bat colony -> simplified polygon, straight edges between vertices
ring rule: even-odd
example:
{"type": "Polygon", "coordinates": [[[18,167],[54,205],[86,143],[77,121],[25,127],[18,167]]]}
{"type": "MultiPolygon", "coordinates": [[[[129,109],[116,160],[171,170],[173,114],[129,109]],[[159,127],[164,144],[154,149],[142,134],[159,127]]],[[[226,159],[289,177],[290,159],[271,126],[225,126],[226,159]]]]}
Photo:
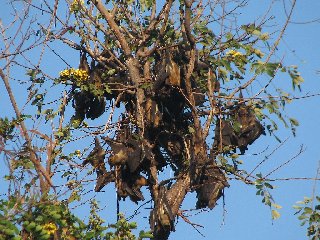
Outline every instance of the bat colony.
{"type": "MultiPolygon", "coordinates": [[[[111,100],[125,109],[114,137],[95,137],[95,146],[82,165],[91,164],[95,170],[97,177],[95,191],[100,192],[107,183],[114,182],[117,190],[118,199],[124,199],[128,197],[135,203],[146,199],[140,188],[144,186],[150,189],[157,187],[157,195],[150,190],[155,205],[150,215],[150,221],[153,231],[164,232],[174,230],[174,220],[177,214],[173,194],[180,185],[179,179],[183,176],[189,175],[188,185],[182,188],[185,192],[197,192],[196,208],[214,208],[218,199],[223,195],[223,189],[229,185],[223,168],[217,166],[215,159],[218,154],[224,154],[239,149],[242,154],[247,150],[247,146],[251,144],[264,133],[264,128],[255,116],[251,107],[246,105],[241,96],[224,114],[216,114],[213,123],[215,127],[213,140],[210,148],[195,126],[194,112],[208,104],[208,90],[199,83],[198,79],[202,71],[208,73],[209,66],[197,60],[194,73],[189,83],[184,80],[187,73],[184,55],[177,49],[157,53],[153,67],[154,74],[151,78],[145,80],[143,105],[144,113],[143,119],[144,127],[143,134],[137,130],[138,107],[134,89],[126,72],[120,72],[110,77],[104,77],[104,72],[115,66],[91,63],[89,67],[85,53],[82,54],[79,68],[87,71],[90,76],[89,83],[93,84],[98,88],[103,88],[107,84],[110,90],[99,96],[91,92],[74,87],[72,91],[73,105],[75,113],[73,118],[82,121],[86,118],[94,119],[100,116],[105,112],[107,101],[111,100]],[[174,178],[157,184],[156,179],[157,172],[150,170],[152,166],[156,166],[156,171],[162,171],[169,166],[174,172],[174,178]],[[111,154],[107,154],[105,149],[100,145],[102,140],[110,149],[111,154]],[[188,97],[192,95],[195,101],[188,97]]],[[[219,94],[219,82],[213,77],[212,81],[213,93],[219,94]]]]}

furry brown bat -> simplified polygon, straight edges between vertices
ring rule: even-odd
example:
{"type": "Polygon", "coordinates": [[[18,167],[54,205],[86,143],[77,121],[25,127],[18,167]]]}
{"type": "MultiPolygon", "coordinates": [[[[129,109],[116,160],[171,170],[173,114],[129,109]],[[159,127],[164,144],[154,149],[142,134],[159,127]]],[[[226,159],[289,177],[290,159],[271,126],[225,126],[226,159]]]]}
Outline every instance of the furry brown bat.
{"type": "Polygon", "coordinates": [[[216,130],[215,129],[214,148],[219,152],[228,152],[238,147],[242,155],[247,150],[247,146],[252,144],[256,140],[264,133],[264,128],[255,116],[251,107],[242,103],[238,105],[231,111],[231,115],[229,119],[221,119],[217,121],[216,130]],[[229,149],[224,149],[224,147],[229,147],[229,149]]]}
{"type": "Polygon", "coordinates": [[[242,154],[247,150],[247,146],[250,145],[263,134],[265,134],[264,129],[264,128],[254,115],[253,111],[250,107],[243,104],[237,109],[235,116],[236,121],[241,124],[240,125],[240,130],[237,135],[238,135],[238,144],[237,144],[240,150],[241,154],[242,154]]]}
{"type": "Polygon", "coordinates": [[[215,132],[214,143],[214,147],[218,152],[222,152],[227,151],[236,147],[238,143],[238,138],[232,126],[230,121],[223,119],[221,119],[217,121],[215,132]],[[223,148],[227,147],[230,149],[225,149],[223,148]]]}
{"type": "Polygon", "coordinates": [[[174,231],[174,220],[175,218],[171,210],[171,209],[170,205],[166,196],[166,187],[164,186],[160,186],[158,199],[156,203],[155,204],[155,208],[151,211],[150,216],[150,225],[153,232],[161,232],[164,236],[170,232],[170,231],[174,231]]]}
{"type": "Polygon", "coordinates": [[[118,179],[116,180],[117,194],[119,199],[123,198],[124,199],[129,196],[130,200],[136,203],[139,201],[144,201],[144,197],[141,191],[141,187],[148,185],[148,182],[146,178],[137,173],[132,174],[125,166],[121,166],[118,172],[118,179]]]}
{"type": "Polygon", "coordinates": [[[172,60],[172,57],[168,57],[166,68],[166,71],[168,75],[167,79],[165,80],[165,84],[171,86],[180,87],[181,83],[180,74],[180,69],[178,65],[175,61],[172,60]]]}
{"type": "Polygon", "coordinates": [[[135,172],[139,166],[140,165],[142,152],[141,148],[137,140],[136,140],[132,138],[115,140],[105,137],[104,139],[108,144],[111,148],[113,153],[109,158],[109,164],[112,166],[128,165],[130,171],[135,172]]]}
{"type": "Polygon", "coordinates": [[[95,190],[97,192],[99,192],[105,185],[114,180],[113,172],[108,172],[106,169],[104,161],[106,153],[106,152],[101,146],[98,137],[95,137],[95,146],[88,156],[83,162],[82,165],[84,166],[88,163],[92,165],[97,175],[97,180],[95,190]]]}
{"type": "Polygon", "coordinates": [[[90,68],[88,63],[87,58],[85,53],[82,53],[80,58],[79,69],[84,70],[89,74],[90,74],[90,68]]]}
{"type": "Polygon", "coordinates": [[[105,111],[106,103],[104,98],[102,97],[95,96],[95,95],[87,91],[82,91],[80,92],[75,92],[74,95],[73,100],[73,104],[72,104],[75,109],[75,118],[81,121],[83,121],[85,117],[87,118],[94,119],[100,117],[105,111]]]}
{"type": "Polygon", "coordinates": [[[204,173],[200,182],[200,186],[196,189],[198,202],[197,200],[196,207],[198,209],[208,207],[212,210],[215,206],[217,201],[223,194],[223,190],[225,187],[229,187],[229,185],[225,177],[223,172],[217,167],[209,166],[207,166],[204,171],[204,173]]]}

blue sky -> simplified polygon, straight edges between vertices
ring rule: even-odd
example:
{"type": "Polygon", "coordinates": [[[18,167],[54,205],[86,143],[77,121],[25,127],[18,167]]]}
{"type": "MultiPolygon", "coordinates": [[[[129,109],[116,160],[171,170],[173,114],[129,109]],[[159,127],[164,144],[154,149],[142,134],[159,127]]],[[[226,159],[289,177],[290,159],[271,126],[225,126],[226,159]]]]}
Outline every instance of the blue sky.
{"type": "MultiPolygon", "coordinates": [[[[189,225],[185,223],[180,218],[175,233],[171,234],[170,239],[208,239],[212,240],[219,239],[256,240],[285,239],[296,240],[307,239],[305,228],[301,227],[292,207],[296,201],[302,200],[304,196],[311,196],[314,185],[314,181],[291,180],[293,181],[278,181],[273,184],[277,187],[272,192],[275,201],[283,207],[280,211],[281,218],[272,222],[270,210],[261,203],[261,198],[255,195],[255,189],[235,181],[230,181],[231,187],[226,190],[224,210],[222,202],[212,211],[199,214],[190,218],[192,222],[201,224],[205,228],[200,230],[206,237],[201,236],[189,225]]],[[[301,145],[305,146],[305,151],[296,159],[289,164],[273,174],[272,177],[286,178],[295,177],[314,177],[320,160],[320,148],[318,138],[320,134],[319,120],[320,114],[319,106],[320,102],[319,97],[297,100],[287,107],[286,113],[299,120],[300,125],[297,131],[297,136],[294,138],[288,129],[283,129],[278,133],[282,140],[289,138],[287,142],[261,167],[261,171],[270,171],[293,157],[298,152],[301,145]]],[[[302,93],[296,92],[296,96],[320,93],[320,78],[316,72],[320,69],[320,49],[318,45],[320,34],[320,22],[305,24],[289,24],[283,40],[280,44],[277,57],[284,57],[284,65],[297,65],[305,81],[302,87],[302,93]]],[[[250,170],[265,157],[264,156],[279,144],[271,137],[261,137],[242,158],[250,170]],[[263,150],[269,145],[269,150],[265,154],[253,155],[263,150]]],[[[294,22],[306,22],[319,18],[320,1],[313,0],[298,1],[292,20],[294,22]]],[[[108,186],[105,193],[98,194],[98,198],[106,208],[101,212],[110,222],[114,222],[115,195],[112,191],[114,186],[108,186]]],[[[251,22],[251,17],[264,12],[264,7],[268,5],[271,1],[261,0],[250,1],[248,8],[244,9],[241,16],[243,22],[251,22]]],[[[48,66],[48,70],[53,74],[58,72],[65,67],[58,58],[51,57],[46,59],[42,66],[48,66]]],[[[271,23],[283,24],[285,20],[285,14],[281,0],[277,2],[271,13],[277,17],[271,23]]],[[[78,63],[78,54],[67,49],[59,49],[70,62],[74,62],[75,67],[78,63]]],[[[147,228],[147,218],[140,219],[150,211],[145,209],[135,220],[139,222],[139,228],[147,228]]],[[[286,78],[278,78],[274,84],[291,90],[290,81],[286,78]]],[[[19,85],[14,85],[14,92],[19,95],[18,99],[21,104],[25,95],[25,89],[19,85]]],[[[12,112],[11,107],[7,104],[1,104],[0,118],[12,112]]],[[[121,206],[121,210],[129,216],[136,207],[129,203],[121,206]]],[[[4,103],[8,103],[8,99],[1,81],[0,86],[0,100],[4,103]]],[[[4,21],[8,16],[9,6],[5,5],[0,10],[0,16],[4,21]]],[[[183,208],[187,209],[193,207],[194,194],[188,198],[183,208]]],[[[19,77],[23,78],[23,73],[17,74],[19,77]]],[[[320,185],[316,191],[320,195],[320,185]]],[[[4,63],[0,61],[0,67],[4,63]]]]}

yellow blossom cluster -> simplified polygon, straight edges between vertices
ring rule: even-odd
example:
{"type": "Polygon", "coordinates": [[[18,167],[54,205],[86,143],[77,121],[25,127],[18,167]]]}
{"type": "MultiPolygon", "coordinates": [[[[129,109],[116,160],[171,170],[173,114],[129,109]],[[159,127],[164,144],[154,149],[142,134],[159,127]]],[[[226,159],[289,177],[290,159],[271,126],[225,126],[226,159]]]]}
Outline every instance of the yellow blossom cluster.
{"type": "Polygon", "coordinates": [[[241,57],[244,55],[242,53],[234,50],[231,50],[226,53],[228,54],[226,55],[231,56],[235,58],[237,57],[241,57]]]}
{"type": "Polygon", "coordinates": [[[56,224],[49,222],[51,223],[48,223],[44,225],[43,224],[43,228],[47,233],[47,234],[51,235],[55,233],[54,232],[58,229],[57,228],[56,224]]]}
{"type": "Polygon", "coordinates": [[[88,80],[89,76],[87,71],[80,69],[76,69],[72,68],[70,69],[66,69],[60,72],[60,79],[63,80],[73,79],[80,82],[88,80]]]}
{"type": "Polygon", "coordinates": [[[84,0],[74,0],[70,5],[70,12],[74,12],[79,11],[81,6],[84,4],[84,0]]]}

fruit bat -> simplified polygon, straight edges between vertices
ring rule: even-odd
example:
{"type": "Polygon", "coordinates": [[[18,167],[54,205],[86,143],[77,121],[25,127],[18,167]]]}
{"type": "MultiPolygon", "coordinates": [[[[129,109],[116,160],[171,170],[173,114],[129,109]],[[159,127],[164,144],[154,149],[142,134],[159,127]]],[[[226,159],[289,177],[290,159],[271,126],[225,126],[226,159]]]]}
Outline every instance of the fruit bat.
{"type": "Polygon", "coordinates": [[[170,165],[175,169],[180,169],[183,167],[184,161],[184,147],[185,149],[183,138],[178,134],[163,131],[159,133],[158,138],[158,142],[160,146],[164,149],[169,156],[170,158],[170,165]]]}
{"type": "Polygon", "coordinates": [[[85,117],[88,118],[92,119],[92,120],[101,116],[105,111],[106,103],[104,98],[102,97],[95,96],[95,95],[89,92],[85,91],[80,91],[82,92],[75,92],[74,95],[73,100],[73,104],[72,104],[75,109],[75,118],[81,120],[79,121],[83,121],[85,117]]]}
{"type": "Polygon", "coordinates": [[[82,165],[84,166],[89,163],[93,166],[96,171],[100,171],[101,173],[105,173],[106,171],[104,160],[106,152],[101,146],[100,142],[98,138],[99,137],[95,137],[95,145],[93,149],[89,154],[87,158],[83,161],[82,165]]]}
{"type": "Polygon", "coordinates": [[[166,85],[171,86],[180,87],[181,83],[180,74],[180,68],[177,63],[174,60],[173,61],[171,56],[167,56],[166,67],[166,72],[168,75],[168,76],[165,81],[165,83],[166,85]]]}
{"type": "Polygon", "coordinates": [[[125,166],[121,166],[118,176],[118,179],[116,180],[117,194],[119,199],[124,198],[124,199],[129,196],[130,200],[136,203],[139,201],[144,201],[144,197],[141,191],[141,187],[144,186],[148,185],[148,183],[147,179],[142,176],[138,174],[131,174],[125,166]]]}
{"type": "Polygon", "coordinates": [[[132,138],[132,137],[123,141],[119,140],[114,140],[107,137],[103,138],[111,148],[113,153],[109,158],[109,164],[112,166],[127,165],[129,168],[130,172],[135,172],[139,166],[141,162],[142,151],[138,141],[132,138]]]}
{"type": "MultiPolygon", "coordinates": [[[[238,137],[235,132],[232,126],[230,121],[223,119],[219,119],[217,122],[215,130],[214,145],[214,150],[215,148],[218,152],[222,152],[225,150],[224,147],[228,147],[232,149],[236,147],[238,144],[238,137]]],[[[227,151],[229,150],[228,148],[227,151]]]]}
{"type": "Polygon", "coordinates": [[[206,165],[205,168],[203,176],[202,176],[200,181],[200,185],[201,186],[196,189],[197,195],[197,199],[196,208],[198,209],[208,207],[212,209],[215,207],[216,203],[221,196],[223,195],[223,190],[225,187],[229,187],[229,184],[228,184],[223,172],[217,167],[210,166],[206,165]]]}
{"type": "Polygon", "coordinates": [[[106,169],[104,161],[106,153],[106,152],[101,146],[98,137],[95,137],[95,146],[88,156],[83,162],[82,165],[84,166],[88,164],[88,163],[92,165],[97,175],[97,181],[95,189],[96,192],[98,192],[108,183],[115,180],[112,172],[108,172],[106,169]]]}
{"type": "Polygon", "coordinates": [[[153,127],[158,127],[161,122],[162,118],[162,115],[160,111],[159,112],[158,103],[157,105],[156,101],[152,100],[151,97],[148,97],[145,102],[144,105],[145,103],[146,120],[149,125],[153,127]]]}
{"type": "Polygon", "coordinates": [[[107,172],[102,175],[100,175],[97,179],[97,180],[95,188],[95,192],[100,192],[102,188],[106,185],[111,182],[114,182],[115,180],[114,172],[112,170],[111,172],[107,172]]]}
{"type": "Polygon", "coordinates": [[[79,69],[84,70],[89,74],[90,72],[90,68],[87,60],[86,53],[82,53],[80,58],[79,69]]]}
{"type": "Polygon", "coordinates": [[[166,196],[166,189],[164,186],[160,186],[158,197],[153,210],[151,211],[150,216],[150,225],[153,232],[160,232],[167,234],[171,231],[175,231],[174,224],[174,216],[172,212],[171,207],[166,196]]]}
{"type": "Polygon", "coordinates": [[[236,111],[235,115],[235,119],[240,125],[240,130],[237,135],[238,135],[238,144],[237,144],[240,150],[241,154],[242,154],[247,150],[247,146],[250,145],[263,134],[265,134],[264,129],[264,128],[255,116],[252,110],[249,106],[242,104],[236,111]]]}
{"type": "Polygon", "coordinates": [[[218,152],[223,152],[223,147],[229,146],[232,150],[238,147],[242,155],[247,150],[247,146],[250,145],[264,133],[265,135],[264,128],[260,122],[259,122],[250,106],[245,105],[245,103],[241,103],[237,105],[231,111],[230,116],[228,120],[223,119],[219,119],[216,126],[215,133],[214,144],[214,148],[218,150],[218,152]]]}
{"type": "Polygon", "coordinates": [[[200,88],[195,88],[193,91],[193,93],[195,101],[195,106],[203,106],[203,105],[206,101],[206,99],[205,94],[201,92],[200,88]]]}

